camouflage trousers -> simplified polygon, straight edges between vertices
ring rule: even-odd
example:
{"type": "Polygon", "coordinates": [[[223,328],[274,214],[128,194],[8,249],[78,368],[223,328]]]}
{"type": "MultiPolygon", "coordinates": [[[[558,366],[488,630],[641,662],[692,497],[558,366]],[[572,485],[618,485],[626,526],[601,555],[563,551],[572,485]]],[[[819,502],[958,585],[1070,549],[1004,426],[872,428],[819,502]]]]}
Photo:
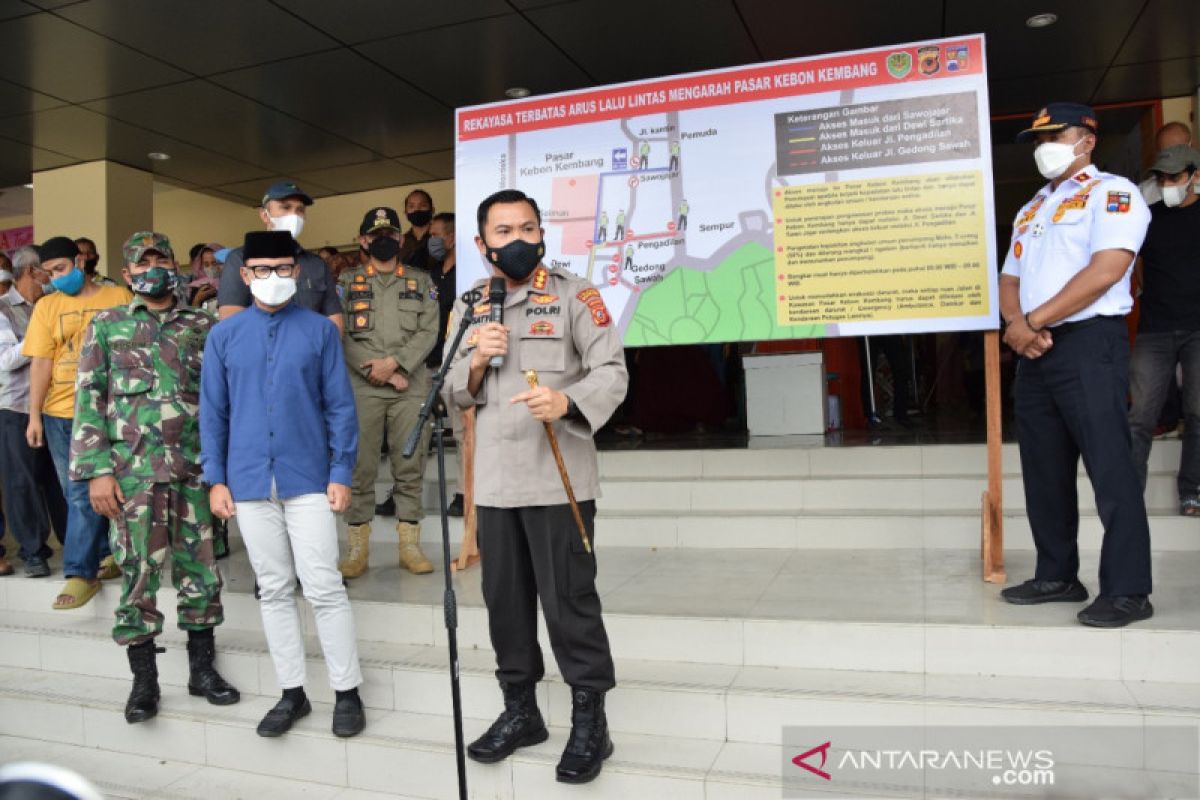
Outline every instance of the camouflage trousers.
{"type": "Polygon", "coordinates": [[[156,598],[164,562],[171,556],[173,583],[178,592],[178,625],[183,630],[201,630],[219,625],[223,620],[220,592],[223,582],[214,560],[211,515],[206,492],[198,477],[180,482],[148,484],[142,479],[124,478],[119,481],[125,500],[122,516],[110,526],[110,539],[113,555],[123,574],[123,585],[112,636],[119,645],[138,644],[156,636],[162,631],[164,616],[157,608],[156,598]]]}

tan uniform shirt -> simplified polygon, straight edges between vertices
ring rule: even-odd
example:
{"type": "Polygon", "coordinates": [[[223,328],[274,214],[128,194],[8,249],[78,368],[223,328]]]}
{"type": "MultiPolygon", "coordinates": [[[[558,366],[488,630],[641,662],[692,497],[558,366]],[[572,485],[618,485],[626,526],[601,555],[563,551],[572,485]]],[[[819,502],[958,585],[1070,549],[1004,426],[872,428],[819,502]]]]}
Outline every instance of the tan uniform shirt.
{"type": "MultiPolygon", "coordinates": [[[[576,498],[582,501],[600,496],[594,436],[624,399],[628,381],[621,338],[596,288],[569,272],[539,266],[527,284],[508,293],[504,306],[504,324],[510,328],[507,356],[499,369],[489,368],[476,397],[468,392],[470,363],[480,327],[488,321],[486,280],[476,286],[485,296],[452,362],[444,392],[447,402],[462,408],[477,406],[474,497],[478,505],[505,508],[564,504],[568,501],[542,423],[533,417],[524,403],[510,404],[509,399],[529,388],[523,371],[536,369],[540,385],[564,392],[579,407],[581,418],[559,420],[553,424],[576,498]]],[[[450,342],[466,308],[460,298],[450,319],[448,338],[450,342]]]]}
{"type": "Polygon", "coordinates": [[[354,393],[382,397],[397,397],[397,391],[391,386],[372,387],[360,365],[368,360],[392,356],[399,362],[401,372],[409,379],[410,387],[405,393],[423,402],[428,376],[424,361],[436,342],[439,323],[439,304],[429,275],[422,270],[400,267],[395,274],[378,273],[369,263],[343,273],[340,279],[345,320],[344,354],[354,393]]]}

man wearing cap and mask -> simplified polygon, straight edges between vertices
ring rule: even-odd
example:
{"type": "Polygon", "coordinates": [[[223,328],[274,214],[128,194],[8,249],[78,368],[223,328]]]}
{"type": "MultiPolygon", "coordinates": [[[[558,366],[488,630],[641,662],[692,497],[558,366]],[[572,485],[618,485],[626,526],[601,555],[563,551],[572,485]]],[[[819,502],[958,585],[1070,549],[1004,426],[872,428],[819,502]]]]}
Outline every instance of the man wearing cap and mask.
{"type": "MultiPolygon", "coordinates": [[[[486,198],[478,208],[476,246],[494,276],[503,278],[507,290],[503,323],[489,321],[489,309],[477,305],[471,327],[453,358],[444,393],[448,403],[476,410],[475,487],[483,591],[505,708],[493,725],[467,749],[471,759],[487,763],[503,760],[519,747],[545,742],[548,734],[536,702],[536,685],[545,671],[537,636],[537,609],[539,597],[555,659],[572,695],[572,730],[556,772],[559,782],[582,783],[594,779],[612,750],[604,708],[605,693],[615,685],[614,669],[595,582],[596,557],[585,549],[543,425],[552,422],[584,524],[594,542],[595,499],[599,492],[594,436],[623,400],[628,380],[621,340],[597,288],[569,272],[544,266],[544,235],[537,203],[518,190],[503,190],[486,198]],[[524,371],[535,369],[541,386],[530,390],[524,371]],[[503,358],[500,367],[490,366],[494,357],[503,358]]],[[[460,320],[466,309],[460,300],[452,317],[460,320]]],[[[487,280],[474,286],[488,295],[487,280]]]]}
{"type": "Polygon", "coordinates": [[[293,595],[297,576],[312,607],[330,684],[335,693],[332,733],[350,737],[364,730],[365,716],[357,688],[362,682],[351,606],[337,566],[338,550],[336,516],[348,508],[359,433],[355,408],[338,330],[328,319],[295,303],[297,266],[296,244],[286,231],[246,233],[241,275],[255,299],[252,307],[215,327],[206,342],[201,380],[201,463],[213,513],[225,520],[236,516],[259,587],[264,630],[283,697],[258,725],[257,733],[265,737],[281,736],[312,710],[305,691],[305,650],[301,620],[293,595]]]}
{"type": "MultiPolygon", "coordinates": [[[[1191,145],[1192,133],[1190,128],[1187,124],[1177,121],[1172,121],[1165,124],[1156,132],[1155,139],[1156,151],[1160,153],[1169,148],[1179,145],[1191,145]]],[[[1152,171],[1138,186],[1147,204],[1151,206],[1163,199],[1161,188],[1158,183],[1155,175],[1152,171]]]]}
{"type": "Polygon", "coordinates": [[[92,508],[86,482],[70,480],[68,473],[71,432],[75,409],[76,373],[85,332],[93,316],[103,309],[127,305],[133,298],[126,286],[98,287],[84,269],[83,259],[73,239],[56,236],[40,245],[41,266],[52,278],[46,288],[54,290],[35,305],[21,353],[30,357],[29,418],[26,436],[30,448],[48,446],[68,505],[68,518],[62,568],[67,581],[52,607],[57,610],[83,607],[99,590],[99,578],[117,578],[122,573],[109,556],[109,521],[92,508]]]}
{"type": "Polygon", "coordinates": [[[1130,274],[1151,216],[1136,186],[1124,178],[1099,171],[1090,161],[1097,139],[1097,121],[1092,108],[1074,103],[1052,103],[1037,114],[1032,126],[1017,137],[1019,142],[1038,142],[1032,156],[1039,172],[1049,181],[1018,213],[999,283],[1006,342],[1020,355],[1015,386],[1015,409],[1026,503],[1037,553],[1034,579],[1002,591],[1007,602],[1024,605],[1058,602],[1081,603],[1089,594],[1079,579],[1077,469],[1081,455],[1093,487],[1104,531],[1098,597],[1076,617],[1088,626],[1117,627],[1152,617],[1150,543],[1146,511],[1132,452],[1127,413],[1129,382],[1129,343],[1124,317],[1131,310],[1130,274]]]}
{"type": "Polygon", "coordinates": [[[1180,514],[1200,517],[1200,204],[1197,200],[1197,176],[1200,171],[1200,152],[1184,143],[1161,150],[1151,170],[1162,200],[1151,205],[1151,220],[1141,252],[1142,293],[1138,332],[1130,362],[1132,401],[1129,418],[1133,439],[1134,459],[1144,488],[1155,425],[1180,365],[1183,370],[1182,403],[1185,425],[1181,459],[1177,479],[1180,514]]]}
{"type": "Polygon", "coordinates": [[[411,227],[401,238],[400,261],[405,265],[426,269],[429,256],[427,246],[434,209],[431,195],[423,189],[415,189],[406,196],[404,206],[405,216],[411,227]]]}
{"type": "MultiPolygon", "coordinates": [[[[267,231],[286,231],[293,237],[297,265],[295,303],[328,317],[341,329],[342,325],[341,305],[336,291],[336,282],[328,266],[318,255],[302,248],[297,241],[303,229],[308,207],[314,204],[312,198],[291,181],[278,181],[270,186],[264,194],[259,215],[267,231]]],[[[252,305],[252,296],[242,277],[243,256],[240,247],[228,252],[218,288],[218,314],[221,319],[226,319],[252,305]]]]}
{"type": "Polygon", "coordinates": [[[343,274],[341,284],[345,313],[344,355],[350,372],[358,412],[359,442],[353,496],[347,515],[349,550],[339,569],[344,577],[357,578],[367,571],[371,522],[376,512],[374,486],[378,472],[378,458],[385,431],[389,442],[400,566],[416,575],[432,572],[433,565],[420,549],[420,522],[422,518],[422,485],[429,430],[423,431],[420,447],[412,458],[403,458],[399,450],[415,426],[430,383],[425,361],[437,338],[439,306],[428,272],[405,266],[400,261],[399,221],[394,209],[377,207],[366,214],[360,227],[360,243],[367,248],[369,262],[343,274]]]}
{"type": "Polygon", "coordinates": [[[213,628],[224,620],[220,596],[222,581],[214,560],[211,518],[207,495],[200,478],[199,397],[201,363],[205,341],[217,319],[208,312],[179,303],[176,293],[180,278],[170,242],[163,234],[147,231],[133,234],[124,245],[124,276],[135,294],[131,304],[98,312],[87,330],[78,369],[77,402],[71,449],[70,479],[87,482],[92,508],[112,521],[112,547],[124,577],[112,638],[125,648],[135,681],[124,712],[129,724],[155,717],[160,697],[155,643],[165,620],[155,601],[165,559],[170,552],[173,582],[178,594],[178,625],[188,633],[189,692],[219,706],[237,703],[241,695],[216,672],[213,628]]]}

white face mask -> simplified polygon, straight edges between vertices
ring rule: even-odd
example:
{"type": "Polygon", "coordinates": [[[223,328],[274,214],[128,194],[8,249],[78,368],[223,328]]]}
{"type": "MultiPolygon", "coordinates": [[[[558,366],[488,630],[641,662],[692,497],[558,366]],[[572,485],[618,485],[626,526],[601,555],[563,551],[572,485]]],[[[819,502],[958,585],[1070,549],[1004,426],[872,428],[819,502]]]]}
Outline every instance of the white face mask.
{"type": "Polygon", "coordinates": [[[292,277],[283,278],[273,271],[269,278],[254,278],[250,284],[250,291],[255,298],[264,304],[270,306],[278,306],[288,301],[296,292],[296,280],[292,277]]]}
{"type": "Polygon", "coordinates": [[[1163,203],[1168,207],[1176,207],[1182,204],[1187,198],[1191,184],[1190,180],[1182,185],[1174,186],[1164,186],[1161,190],[1163,203]]]}
{"type": "Polygon", "coordinates": [[[1048,180],[1052,180],[1062,175],[1077,157],[1075,150],[1076,144],[1069,144],[1053,142],[1046,142],[1038,146],[1034,152],[1034,157],[1037,168],[1041,175],[1048,180]]]}
{"type": "Polygon", "coordinates": [[[286,231],[290,233],[294,239],[298,240],[304,226],[304,218],[296,214],[288,214],[277,217],[270,217],[271,230],[278,231],[286,231]]]}

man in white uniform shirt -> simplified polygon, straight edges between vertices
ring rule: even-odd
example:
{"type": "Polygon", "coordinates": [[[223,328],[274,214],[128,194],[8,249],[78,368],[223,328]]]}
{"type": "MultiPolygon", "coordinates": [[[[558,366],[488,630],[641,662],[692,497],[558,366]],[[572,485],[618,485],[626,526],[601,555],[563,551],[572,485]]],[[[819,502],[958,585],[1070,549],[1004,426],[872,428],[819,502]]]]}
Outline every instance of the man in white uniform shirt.
{"type": "Polygon", "coordinates": [[[1035,578],[1002,591],[1007,602],[1021,605],[1086,601],[1089,591],[1079,582],[1077,468],[1082,455],[1104,529],[1098,598],[1077,616],[1084,625],[1116,628],[1152,616],[1149,528],[1140,483],[1132,457],[1130,432],[1127,422],[1129,343],[1124,317],[1131,310],[1130,273],[1151,217],[1139,189],[1127,179],[1100,171],[1090,163],[1096,144],[1097,121],[1091,107],[1070,103],[1052,103],[1038,113],[1031,127],[1018,135],[1018,142],[1038,142],[1033,155],[1039,172],[1049,181],[1018,213],[1000,281],[1001,311],[1006,326],[1005,341],[1020,355],[1015,388],[1015,408],[1027,508],[1037,552],[1035,578]]]}

